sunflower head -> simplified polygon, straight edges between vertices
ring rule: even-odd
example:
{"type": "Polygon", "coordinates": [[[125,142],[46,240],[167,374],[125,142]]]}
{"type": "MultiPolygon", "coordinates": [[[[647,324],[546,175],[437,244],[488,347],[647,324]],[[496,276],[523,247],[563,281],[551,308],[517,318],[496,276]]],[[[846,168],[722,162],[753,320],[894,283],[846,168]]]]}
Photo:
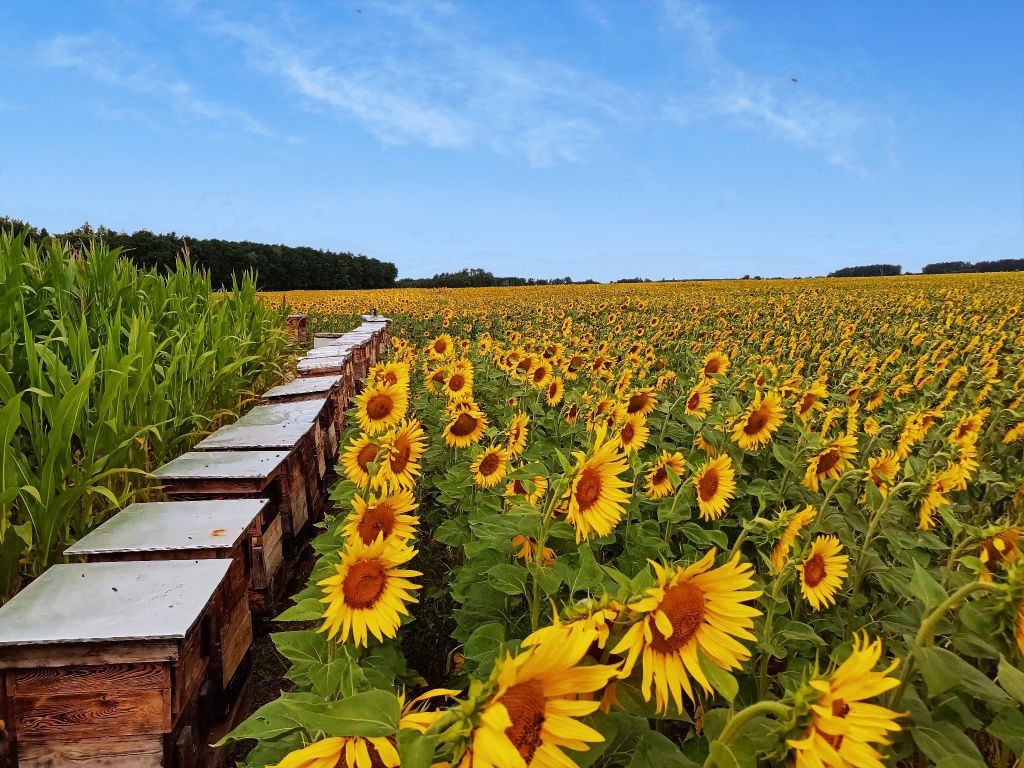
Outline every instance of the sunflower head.
{"type": "Polygon", "coordinates": [[[471,402],[461,403],[462,406],[453,411],[451,419],[445,427],[443,432],[446,443],[451,447],[464,448],[479,442],[483,436],[487,421],[483,413],[471,402]]]}
{"type": "Polygon", "coordinates": [[[408,388],[399,384],[375,384],[367,387],[355,400],[358,420],[361,428],[370,435],[379,434],[397,425],[403,418],[408,406],[408,388]]]}
{"type": "Polygon", "coordinates": [[[631,484],[620,477],[627,468],[627,463],[616,442],[608,439],[605,428],[599,425],[595,430],[595,440],[589,454],[574,452],[576,463],[570,485],[562,501],[561,509],[575,528],[577,542],[611,533],[623,516],[630,495],[624,490],[631,484]]]}
{"type": "Polygon", "coordinates": [[[771,441],[773,435],[782,423],[784,415],[780,396],[774,390],[764,394],[758,393],[753,402],[735,424],[731,433],[733,441],[745,450],[751,450],[759,448],[771,441]]]}
{"type": "Polygon", "coordinates": [[[471,466],[471,471],[475,484],[482,488],[491,488],[498,484],[507,474],[509,455],[508,451],[502,448],[491,446],[486,448],[476,457],[471,466]]]}
{"type": "Polygon", "coordinates": [[[725,514],[730,500],[735,496],[736,486],[732,458],[724,453],[706,461],[694,472],[693,481],[696,492],[699,514],[705,521],[717,519],[725,514]]]}
{"type": "Polygon", "coordinates": [[[372,545],[380,536],[387,541],[409,542],[415,535],[420,520],[411,513],[418,507],[410,491],[400,491],[394,494],[370,495],[367,499],[357,493],[352,500],[352,510],[343,529],[347,540],[359,539],[366,545],[372,545]]]}
{"type": "Polygon", "coordinates": [[[828,606],[834,605],[837,592],[841,589],[846,576],[849,557],[844,553],[843,548],[837,537],[829,535],[820,535],[813,542],[810,552],[797,567],[799,573],[802,593],[815,611],[828,606]]]}
{"type": "Polygon", "coordinates": [[[360,538],[350,538],[333,575],[318,582],[324,593],[321,602],[325,603],[324,622],[319,630],[344,643],[350,640],[358,647],[368,646],[368,634],[372,634],[378,641],[395,637],[401,622],[401,615],[409,614],[406,605],[417,600],[410,594],[420,587],[409,579],[421,576],[419,572],[405,569],[401,567],[415,556],[415,550],[403,543],[386,540],[380,535],[372,544],[366,546],[360,538]]]}

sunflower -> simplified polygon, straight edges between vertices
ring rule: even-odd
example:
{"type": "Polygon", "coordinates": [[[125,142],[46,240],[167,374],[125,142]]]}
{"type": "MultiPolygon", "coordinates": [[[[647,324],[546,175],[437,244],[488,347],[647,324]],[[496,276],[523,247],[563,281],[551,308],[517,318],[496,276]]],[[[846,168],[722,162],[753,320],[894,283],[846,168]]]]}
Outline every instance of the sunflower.
{"type": "Polygon", "coordinates": [[[1002,440],[1003,444],[1010,444],[1024,438],[1024,420],[1022,420],[1006,432],[1002,440]]]}
{"type": "Polygon", "coordinates": [[[443,432],[446,443],[451,447],[464,448],[477,443],[482,438],[487,421],[483,413],[475,405],[471,404],[455,413],[450,421],[444,428],[443,432]]]}
{"type": "Polygon", "coordinates": [[[612,631],[614,623],[623,611],[623,607],[620,601],[606,597],[599,599],[588,599],[572,605],[566,612],[568,621],[563,623],[557,611],[554,612],[551,625],[536,630],[523,641],[522,646],[527,647],[549,642],[558,643],[570,641],[576,635],[581,633],[588,636],[590,646],[595,646],[599,650],[603,650],[606,646],[612,631]]]}
{"type": "Polygon", "coordinates": [[[400,385],[379,384],[366,387],[362,393],[355,398],[357,416],[361,429],[371,435],[376,435],[397,425],[404,416],[408,406],[408,388],[400,385]]]}
{"type": "Polygon", "coordinates": [[[411,514],[418,506],[411,492],[401,491],[392,495],[370,496],[367,500],[360,494],[353,495],[352,509],[343,529],[346,540],[359,539],[366,545],[371,545],[380,535],[386,540],[406,542],[414,537],[419,523],[419,518],[411,514]]]}
{"type": "Polygon", "coordinates": [[[646,476],[646,487],[645,492],[651,500],[659,500],[669,495],[673,492],[676,483],[685,470],[685,460],[681,453],[677,452],[671,453],[663,450],[661,455],[646,476]],[[672,474],[677,478],[673,479],[672,474]]]}
{"type": "Polygon", "coordinates": [[[684,404],[684,414],[702,419],[706,416],[713,403],[712,386],[712,380],[702,380],[691,389],[684,404]]]}
{"type": "Polygon", "coordinates": [[[881,671],[874,671],[882,653],[881,640],[870,642],[867,634],[854,637],[852,654],[828,677],[813,679],[807,684],[817,699],[811,707],[811,722],[801,738],[786,740],[794,756],[794,768],[885,768],[884,756],[873,745],[888,746],[891,742],[888,734],[901,730],[896,720],[904,715],[866,701],[898,686],[898,679],[889,675],[898,662],[881,671]]]}
{"type": "Polygon", "coordinates": [[[482,488],[490,488],[495,486],[504,478],[507,473],[509,454],[507,450],[492,446],[483,450],[472,463],[471,470],[475,484],[482,488]]]}
{"type": "Polygon", "coordinates": [[[461,401],[472,399],[473,393],[473,367],[468,361],[459,361],[450,367],[444,383],[443,392],[448,399],[454,401],[461,401]]]}
{"type": "Polygon", "coordinates": [[[397,361],[379,363],[373,366],[369,371],[367,375],[367,383],[373,385],[379,384],[408,386],[410,378],[410,371],[408,363],[397,361]]]}
{"type": "Polygon", "coordinates": [[[802,484],[811,491],[816,492],[820,489],[820,484],[826,479],[835,479],[841,476],[845,470],[850,459],[857,454],[857,438],[853,435],[844,435],[832,441],[825,446],[811,459],[804,476],[802,484]]]}
{"type": "Polygon", "coordinates": [[[379,445],[373,438],[363,433],[357,438],[351,441],[341,457],[341,464],[346,478],[360,487],[364,487],[370,484],[371,479],[369,473],[370,465],[377,460],[379,445]]]}
{"type": "Polygon", "coordinates": [[[521,497],[525,499],[530,505],[535,505],[543,498],[547,491],[548,487],[548,481],[546,477],[540,475],[536,475],[530,478],[530,482],[534,488],[531,492],[523,481],[517,479],[512,481],[507,484],[504,496],[508,498],[521,497]]]}
{"type": "MultiPolygon", "coordinates": [[[[537,546],[537,541],[531,537],[520,534],[516,534],[512,539],[512,543],[516,550],[516,557],[528,563],[534,562],[536,558],[537,546]]],[[[543,565],[549,565],[554,562],[556,555],[553,549],[545,546],[541,555],[541,560],[543,565]]]]}
{"type": "Polygon", "coordinates": [[[409,419],[401,422],[397,429],[389,433],[381,440],[380,447],[387,459],[382,461],[376,479],[380,486],[398,490],[411,490],[420,471],[419,461],[426,449],[426,436],[421,424],[417,419],[409,419]]]}
{"type": "Polygon", "coordinates": [[[780,515],[780,522],[785,520],[785,527],[771,554],[771,561],[776,573],[780,573],[789,557],[792,546],[803,527],[810,523],[817,516],[817,511],[812,505],[807,505],[801,510],[785,512],[780,515]]]}
{"type": "Polygon", "coordinates": [[[626,417],[619,428],[618,441],[620,447],[627,455],[640,449],[646,444],[649,438],[649,429],[643,416],[639,414],[631,414],[626,417]]]}
{"type": "Polygon", "coordinates": [[[653,411],[657,403],[656,395],[651,387],[645,387],[631,393],[626,400],[626,412],[631,415],[638,414],[645,417],[653,411]]]}
{"type": "Polygon", "coordinates": [[[386,737],[328,737],[286,755],[281,761],[270,768],[333,768],[343,765],[353,768],[395,768],[401,764],[399,754],[392,740],[386,737]]]}
{"type": "Polygon", "coordinates": [[[553,407],[557,406],[562,401],[564,394],[564,383],[561,377],[556,376],[551,378],[547,386],[545,399],[548,406],[553,407]]]}
{"type": "Polygon", "coordinates": [[[745,602],[758,598],[763,592],[750,589],[754,584],[751,565],[740,562],[738,553],[720,568],[712,569],[716,553],[713,548],[699,561],[687,567],[665,567],[652,562],[658,585],[647,589],[641,598],[628,606],[639,619],[626,633],[611,653],[627,655],[622,676],[628,676],[639,658],[643,662],[642,690],[645,700],[650,701],[652,683],[658,712],[667,712],[671,697],[679,712],[683,712],[683,691],[691,702],[695,700],[691,678],[708,694],[712,689],[701,666],[700,655],[709,663],[727,671],[739,669],[751,653],[739,640],[755,641],[756,637],[750,632],[760,611],[745,602]]]}
{"type": "Polygon", "coordinates": [[[883,450],[879,455],[868,459],[867,477],[878,489],[883,498],[887,496],[892,482],[900,470],[900,461],[895,451],[889,450],[883,450]]]}
{"type": "Polygon", "coordinates": [[[552,378],[552,368],[550,363],[544,361],[536,365],[529,373],[529,380],[532,386],[537,389],[545,389],[552,378]]]}
{"type": "Polygon", "coordinates": [[[800,574],[802,593],[815,611],[835,604],[835,595],[841,587],[847,573],[848,555],[844,554],[842,545],[834,535],[819,535],[813,542],[810,555],[796,567],[800,574]]]}
{"type": "Polygon", "coordinates": [[[779,395],[774,392],[769,392],[763,395],[758,392],[754,401],[732,429],[732,440],[745,450],[756,449],[770,442],[773,434],[781,424],[783,420],[784,413],[779,395]]]}
{"type": "Polygon", "coordinates": [[[714,379],[716,376],[723,375],[727,372],[730,364],[729,357],[717,350],[715,350],[706,355],[702,362],[702,375],[704,379],[714,379]]]}
{"type": "Polygon", "coordinates": [[[356,646],[368,646],[368,632],[382,642],[385,637],[394,638],[401,623],[401,615],[409,615],[405,604],[418,601],[409,593],[421,587],[408,579],[420,576],[420,572],[399,568],[415,556],[415,550],[403,543],[386,541],[381,537],[368,546],[359,538],[350,538],[333,575],[318,582],[325,595],[320,601],[327,604],[324,614],[324,623],[319,630],[345,644],[351,639],[356,646]]]}
{"type": "Polygon", "coordinates": [[[491,675],[494,692],[482,705],[475,717],[466,752],[461,756],[461,766],[476,768],[560,768],[573,762],[562,750],[587,751],[590,744],[605,740],[600,733],[577,719],[591,714],[599,708],[599,701],[581,700],[580,695],[600,691],[617,675],[618,667],[610,665],[579,665],[590,646],[587,635],[580,633],[569,642],[541,643],[515,656],[507,655],[499,659],[491,675]]]}
{"type": "Polygon", "coordinates": [[[453,352],[454,346],[452,337],[446,333],[442,333],[430,342],[427,349],[430,356],[434,358],[442,358],[449,357],[453,352]]]}
{"type": "Polygon", "coordinates": [[[947,506],[952,503],[946,494],[950,492],[962,482],[960,471],[956,464],[951,464],[941,471],[931,476],[927,484],[922,486],[923,493],[919,501],[919,530],[931,530],[935,524],[934,519],[935,515],[940,508],[947,506]]]}
{"type": "Polygon", "coordinates": [[[735,475],[731,458],[727,453],[708,460],[693,474],[693,482],[696,490],[700,517],[707,522],[723,516],[730,500],[734,497],[736,488],[735,475]]]}
{"type": "Polygon", "coordinates": [[[985,582],[991,582],[993,572],[998,568],[1004,568],[1009,564],[1021,558],[1020,542],[1022,538],[1022,534],[1020,530],[1011,527],[994,533],[983,540],[977,553],[982,566],[982,570],[979,579],[985,582]]]}
{"type": "Polygon", "coordinates": [[[962,417],[955,426],[949,436],[949,441],[957,445],[967,443],[973,444],[977,441],[980,431],[989,412],[988,408],[970,413],[962,417]]]}
{"type": "Polygon", "coordinates": [[[525,449],[529,432],[529,416],[525,413],[519,412],[512,419],[509,424],[507,431],[507,438],[506,449],[511,457],[519,456],[525,449]]]}
{"type": "Polygon", "coordinates": [[[823,382],[818,381],[802,393],[797,401],[796,408],[797,414],[802,421],[806,424],[813,414],[814,410],[823,410],[825,407],[823,400],[828,397],[828,391],[823,382]]]}
{"type": "Polygon", "coordinates": [[[573,452],[576,462],[570,486],[565,495],[562,510],[575,528],[577,543],[595,536],[605,536],[614,529],[624,514],[624,506],[629,500],[629,493],[623,490],[631,484],[619,477],[627,468],[625,457],[618,449],[616,442],[606,439],[606,430],[602,425],[595,429],[595,441],[589,455],[579,451],[573,452]]]}

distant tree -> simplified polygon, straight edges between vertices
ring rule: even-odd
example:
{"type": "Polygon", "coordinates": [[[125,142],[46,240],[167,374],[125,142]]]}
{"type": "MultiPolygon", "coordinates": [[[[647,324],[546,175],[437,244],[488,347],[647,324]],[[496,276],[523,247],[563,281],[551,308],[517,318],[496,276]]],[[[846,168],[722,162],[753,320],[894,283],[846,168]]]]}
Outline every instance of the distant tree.
{"type": "Polygon", "coordinates": [[[928,264],[922,270],[923,274],[979,273],[992,272],[1024,271],[1024,259],[1019,258],[1015,259],[986,260],[973,263],[965,261],[953,261],[928,264]]]}
{"type": "Polygon", "coordinates": [[[922,274],[946,274],[974,272],[974,267],[970,262],[964,261],[951,261],[947,262],[939,262],[926,265],[922,270],[922,274]]]}
{"type": "Polygon", "coordinates": [[[888,276],[896,276],[902,274],[902,268],[900,265],[888,264],[875,264],[871,265],[855,266],[842,268],[828,274],[829,277],[865,277],[888,276]]]}

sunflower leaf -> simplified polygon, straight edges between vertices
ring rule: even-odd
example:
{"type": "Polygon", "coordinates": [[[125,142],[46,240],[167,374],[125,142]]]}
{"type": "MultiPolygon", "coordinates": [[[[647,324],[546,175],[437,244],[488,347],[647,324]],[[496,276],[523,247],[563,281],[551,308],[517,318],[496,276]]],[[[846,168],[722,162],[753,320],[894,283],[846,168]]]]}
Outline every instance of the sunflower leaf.
{"type": "Polygon", "coordinates": [[[311,734],[320,731],[331,736],[346,736],[379,737],[392,735],[397,732],[401,713],[398,698],[391,692],[380,690],[371,690],[332,702],[320,702],[288,701],[287,709],[311,734]]]}
{"type": "Polygon", "coordinates": [[[712,687],[731,703],[737,695],[739,687],[736,678],[730,673],[717,665],[702,652],[698,651],[698,657],[700,665],[712,687]]]}

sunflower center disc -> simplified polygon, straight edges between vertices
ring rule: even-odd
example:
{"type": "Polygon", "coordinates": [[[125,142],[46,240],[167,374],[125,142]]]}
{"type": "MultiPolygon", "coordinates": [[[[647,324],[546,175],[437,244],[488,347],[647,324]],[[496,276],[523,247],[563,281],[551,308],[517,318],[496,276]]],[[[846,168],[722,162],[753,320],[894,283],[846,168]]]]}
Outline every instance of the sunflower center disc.
{"type": "Polygon", "coordinates": [[[818,459],[817,474],[825,474],[831,470],[840,460],[840,456],[839,451],[833,448],[828,451],[818,459]]]}
{"type": "Polygon", "coordinates": [[[477,419],[469,414],[464,413],[459,415],[455,422],[449,431],[454,435],[462,437],[471,434],[477,425],[477,419]]]}
{"type": "Polygon", "coordinates": [[[373,507],[368,507],[365,511],[357,526],[360,537],[364,544],[370,544],[377,539],[378,535],[383,533],[385,538],[389,537],[394,529],[395,519],[395,513],[391,506],[385,502],[373,507]]]}
{"type": "Polygon", "coordinates": [[[381,393],[375,395],[368,400],[366,407],[366,413],[372,419],[377,420],[385,418],[392,412],[394,405],[392,398],[386,394],[381,393]]]}
{"type": "Polygon", "coordinates": [[[632,414],[641,411],[647,403],[646,396],[642,394],[637,394],[630,397],[628,404],[627,411],[632,414]]]}
{"type": "Polygon", "coordinates": [[[805,583],[810,587],[815,587],[825,578],[826,570],[824,559],[820,553],[815,553],[804,563],[803,574],[805,583]]]}
{"type": "Polygon", "coordinates": [[[500,458],[498,454],[494,453],[489,453],[482,460],[479,467],[479,473],[484,476],[488,476],[492,474],[498,469],[500,462],[500,458]]]}
{"type": "Polygon", "coordinates": [[[716,470],[711,470],[704,473],[698,483],[699,496],[701,500],[707,502],[712,500],[715,496],[718,490],[720,483],[718,474],[716,470]]]}
{"type": "Polygon", "coordinates": [[[743,431],[748,435],[753,435],[757,434],[764,428],[768,421],[768,415],[763,407],[760,407],[752,413],[748,419],[743,431]]]}
{"type": "Polygon", "coordinates": [[[371,443],[361,449],[357,457],[357,462],[359,466],[363,471],[367,470],[368,466],[376,457],[377,451],[378,449],[376,445],[371,443]]]}
{"type": "Polygon", "coordinates": [[[449,379],[448,386],[451,391],[456,392],[460,391],[465,386],[465,379],[462,374],[456,373],[449,379]]]}
{"type": "Polygon", "coordinates": [[[585,511],[593,506],[601,495],[602,483],[601,477],[597,469],[591,468],[586,468],[582,472],[576,488],[576,498],[580,510],[585,511]]]}
{"type": "Polygon", "coordinates": [[[695,393],[690,396],[687,402],[687,409],[691,411],[696,410],[698,406],[700,401],[700,397],[699,393],[695,393]]]}
{"type": "Polygon", "coordinates": [[[690,641],[703,622],[705,611],[705,601],[703,589],[690,582],[683,582],[667,589],[659,607],[669,620],[673,628],[671,636],[666,638],[656,626],[652,626],[652,635],[651,647],[656,651],[662,653],[675,653],[690,641]]]}
{"type": "Polygon", "coordinates": [[[387,580],[386,569],[380,561],[374,560],[364,560],[357,562],[350,567],[342,585],[345,601],[351,608],[371,608],[384,592],[387,580]]]}
{"type": "Polygon", "coordinates": [[[407,466],[410,455],[411,447],[407,440],[402,439],[395,441],[390,452],[389,460],[391,471],[396,474],[403,472],[407,466]]]}
{"type": "Polygon", "coordinates": [[[530,763],[542,740],[542,729],[545,718],[545,701],[543,685],[539,680],[531,680],[511,686],[500,698],[499,702],[505,706],[511,722],[505,733],[526,763],[530,763]]]}
{"type": "Polygon", "coordinates": [[[620,434],[622,442],[627,445],[631,443],[635,434],[635,429],[631,423],[628,422],[622,429],[620,434]]]}
{"type": "Polygon", "coordinates": [[[663,467],[658,467],[655,472],[652,479],[652,484],[655,486],[659,486],[664,483],[667,479],[667,470],[663,467]]]}

